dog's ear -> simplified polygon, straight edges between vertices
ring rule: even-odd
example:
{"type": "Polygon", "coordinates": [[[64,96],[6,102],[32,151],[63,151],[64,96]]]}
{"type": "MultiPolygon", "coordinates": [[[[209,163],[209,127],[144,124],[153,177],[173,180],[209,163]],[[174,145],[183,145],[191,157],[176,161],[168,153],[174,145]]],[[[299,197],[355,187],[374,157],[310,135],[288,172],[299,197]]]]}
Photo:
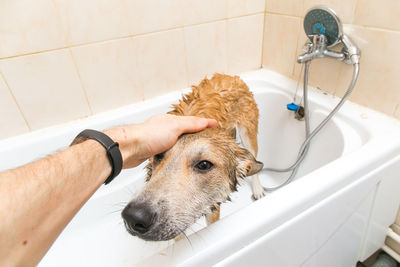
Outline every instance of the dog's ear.
{"type": "Polygon", "coordinates": [[[243,178],[246,176],[250,176],[255,174],[261,171],[264,165],[262,162],[256,160],[252,154],[247,150],[243,148],[239,148],[238,152],[237,153],[237,170],[238,176],[243,178]]]}
{"type": "Polygon", "coordinates": [[[236,167],[231,169],[229,173],[231,191],[237,191],[238,180],[255,174],[262,170],[263,166],[263,163],[256,160],[252,154],[247,150],[241,147],[235,143],[234,148],[230,151],[235,151],[232,158],[235,163],[236,167]]]}
{"type": "Polygon", "coordinates": [[[236,127],[233,127],[227,130],[227,134],[234,139],[236,139],[237,135],[236,127]]]}

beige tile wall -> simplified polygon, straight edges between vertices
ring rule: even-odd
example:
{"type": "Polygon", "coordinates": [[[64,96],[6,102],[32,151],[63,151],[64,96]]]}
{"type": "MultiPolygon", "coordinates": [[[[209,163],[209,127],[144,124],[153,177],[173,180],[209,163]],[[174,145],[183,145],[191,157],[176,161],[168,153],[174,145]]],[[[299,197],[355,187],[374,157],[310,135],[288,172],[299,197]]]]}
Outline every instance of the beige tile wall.
{"type": "MultiPolygon", "coordinates": [[[[400,73],[400,24],[399,20],[400,14],[400,1],[396,0],[300,0],[296,1],[288,0],[266,0],[265,27],[263,49],[263,66],[277,71],[287,76],[297,80],[302,67],[296,63],[296,56],[302,53],[302,48],[306,39],[303,29],[303,17],[307,10],[316,5],[327,5],[336,11],[344,24],[344,32],[351,36],[362,50],[359,79],[350,99],[354,102],[361,104],[395,117],[400,119],[400,81],[398,77],[400,73]]],[[[311,64],[309,81],[311,85],[316,86],[328,92],[339,96],[343,95],[351,79],[352,67],[339,62],[326,59],[318,59],[311,64]]]]}
{"type": "MultiPolygon", "coordinates": [[[[335,9],[345,24],[345,32],[352,36],[362,49],[361,73],[351,100],[378,110],[400,119],[400,80],[396,77],[400,71],[400,50],[398,46],[400,42],[400,2],[396,0],[214,0],[86,0],[38,0],[34,3],[26,0],[2,0],[0,4],[0,139],[83,117],[186,87],[215,72],[237,73],[258,68],[261,64],[294,79],[299,78],[301,67],[296,62],[306,38],[303,32],[302,17],[307,9],[317,4],[325,4],[335,9]]],[[[312,63],[309,83],[338,96],[343,95],[351,75],[351,67],[338,62],[322,59],[312,63]]]]}
{"type": "Polygon", "coordinates": [[[180,90],[215,72],[237,73],[261,67],[265,0],[88,0],[84,1],[74,0],[1,0],[0,5],[0,139],[85,117],[97,113],[146,99],[175,90],[180,90]]]}

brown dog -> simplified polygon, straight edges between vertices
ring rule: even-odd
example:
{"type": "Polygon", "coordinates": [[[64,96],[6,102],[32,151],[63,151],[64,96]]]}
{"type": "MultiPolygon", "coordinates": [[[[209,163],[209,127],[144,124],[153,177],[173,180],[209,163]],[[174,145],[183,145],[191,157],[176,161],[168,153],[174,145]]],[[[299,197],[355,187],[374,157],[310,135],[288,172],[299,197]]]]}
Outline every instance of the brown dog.
{"type": "Polygon", "coordinates": [[[233,77],[216,73],[211,80],[205,79],[197,86],[192,86],[192,92],[183,97],[170,113],[175,115],[186,116],[190,115],[216,119],[219,123],[216,128],[204,130],[200,132],[181,136],[176,144],[169,150],[164,153],[156,155],[149,160],[146,186],[136,193],[133,199],[123,210],[122,215],[128,232],[145,240],[168,240],[176,237],[182,233],[200,217],[205,214],[208,224],[219,220],[219,205],[229,199],[229,194],[236,189],[239,180],[247,176],[252,176],[252,186],[254,198],[258,199],[264,195],[264,191],[259,181],[257,173],[262,169],[263,164],[255,159],[257,153],[258,109],[252,94],[244,82],[237,76],[233,77]],[[241,146],[235,140],[240,140],[241,146]]]}

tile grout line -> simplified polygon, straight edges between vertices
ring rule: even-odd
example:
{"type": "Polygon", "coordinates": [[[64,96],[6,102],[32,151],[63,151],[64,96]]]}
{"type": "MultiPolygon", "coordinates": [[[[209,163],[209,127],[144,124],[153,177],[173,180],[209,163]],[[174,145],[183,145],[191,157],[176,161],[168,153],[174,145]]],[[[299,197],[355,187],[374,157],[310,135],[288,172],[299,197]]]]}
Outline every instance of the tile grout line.
{"type": "MultiPolygon", "coordinates": [[[[340,65],[335,82],[334,88],[334,92],[333,90],[332,95],[338,97],[343,98],[340,96],[338,96],[339,91],[338,89],[340,82],[340,77],[342,77],[342,74],[344,70],[343,67],[345,66],[341,65],[340,65]]],[[[353,11],[352,18],[352,23],[354,23],[355,15],[356,10],[358,5],[358,0],[356,0],[355,5],[355,7],[353,11]]],[[[345,91],[343,92],[345,92],[349,89],[344,88],[345,91]]],[[[343,22],[342,24],[344,24],[343,22]]]]}
{"type": "Polygon", "coordinates": [[[349,23],[344,23],[344,25],[346,25],[358,27],[363,28],[368,30],[372,30],[379,31],[388,32],[394,34],[400,34],[400,30],[395,30],[387,28],[372,26],[365,25],[361,25],[349,23]]]}
{"type": "Polygon", "coordinates": [[[359,0],[356,0],[355,4],[355,8],[354,8],[353,12],[352,25],[354,23],[356,15],[356,11],[359,5],[359,0]]]}
{"type": "MultiPolygon", "coordinates": [[[[347,25],[352,26],[363,28],[370,30],[383,31],[387,32],[400,34],[400,30],[391,29],[386,27],[373,26],[369,25],[355,24],[354,22],[350,23],[348,23],[342,22],[343,25],[347,25]]],[[[285,14],[277,12],[266,11],[267,14],[276,15],[294,18],[299,18],[301,19],[305,16],[299,16],[295,15],[285,14]]]]}
{"type": "MultiPolygon", "coordinates": [[[[57,15],[57,19],[62,32],[64,37],[64,39],[66,46],[67,47],[63,49],[67,49],[72,61],[81,86],[81,90],[82,90],[87,104],[89,109],[90,115],[94,115],[93,110],[90,104],[88,96],[85,87],[81,78],[79,70],[76,62],[69,45],[70,43],[67,33],[63,25],[60,13],[60,11],[57,4],[56,4],[55,0],[51,0],[52,3],[56,11],[57,15]]],[[[60,50],[62,49],[57,49],[60,50]]]]}
{"type": "Polygon", "coordinates": [[[23,119],[27,126],[29,131],[32,131],[32,129],[25,115],[22,110],[22,109],[17,100],[8,83],[4,76],[3,72],[0,72],[0,76],[3,80],[8,90],[16,105],[23,119]]]}
{"type": "Polygon", "coordinates": [[[228,73],[228,40],[229,36],[228,31],[228,19],[227,17],[224,21],[225,25],[224,24],[225,30],[225,39],[224,52],[225,56],[224,65],[225,73],[228,73]]]}
{"type": "Polygon", "coordinates": [[[400,103],[396,103],[394,107],[392,112],[392,116],[396,118],[396,113],[398,112],[400,103]]]}
{"type": "Polygon", "coordinates": [[[187,49],[186,45],[185,30],[186,29],[182,28],[183,42],[184,51],[185,61],[186,77],[187,81],[186,85],[189,87],[191,86],[190,83],[191,83],[189,77],[188,59],[187,49]]]}
{"type": "Polygon", "coordinates": [[[299,51],[297,50],[299,46],[301,32],[301,22],[300,20],[300,25],[297,26],[300,28],[299,30],[298,28],[297,37],[295,51],[294,63],[292,69],[291,76],[294,77],[295,75],[295,70],[297,62],[297,54],[299,51]]]}
{"type": "MultiPolygon", "coordinates": [[[[263,12],[256,12],[238,16],[228,17],[221,19],[212,20],[195,24],[182,25],[180,26],[158,30],[144,33],[127,35],[115,38],[101,40],[77,44],[69,45],[66,42],[66,45],[57,48],[41,50],[41,51],[23,53],[21,54],[10,56],[1,57],[0,60],[4,60],[26,56],[33,55],[61,50],[63,49],[70,48],[100,44],[107,42],[117,41],[125,39],[132,38],[154,34],[172,30],[181,29],[188,27],[192,27],[221,21],[234,19],[263,14],[266,16],[267,14],[276,15],[294,18],[303,18],[300,16],[292,15],[268,11],[263,12]]],[[[353,24],[354,23],[344,23],[344,25],[348,25],[367,29],[371,30],[384,31],[400,34],[400,31],[395,30],[383,27],[353,24]]]]}
{"type": "Polygon", "coordinates": [[[76,74],[77,74],[81,87],[82,90],[87,104],[90,112],[90,115],[94,115],[94,113],[88,97],[87,91],[86,90],[82,79],[80,74],[79,69],[76,62],[72,52],[70,48],[68,48],[68,51],[74,66],[76,74]]]}
{"type": "Polygon", "coordinates": [[[174,27],[159,30],[143,33],[135,34],[131,34],[119,37],[88,42],[85,42],[77,44],[70,44],[66,41],[65,45],[57,48],[47,49],[39,51],[33,52],[29,52],[11,56],[1,57],[0,60],[4,60],[9,59],[38,54],[55,51],[68,48],[72,48],[91,45],[100,44],[107,42],[117,41],[125,39],[138,37],[169,31],[180,29],[187,27],[191,27],[203,25],[217,22],[227,20],[235,19],[263,14],[263,12],[256,12],[247,14],[228,18],[226,17],[222,19],[217,19],[199,23],[195,24],[182,25],[174,27]]]}
{"type": "Polygon", "coordinates": [[[263,15],[264,15],[263,31],[262,36],[262,43],[261,60],[260,64],[262,69],[263,68],[264,60],[264,55],[265,51],[264,46],[265,38],[266,22],[266,18],[268,5],[267,4],[268,0],[265,0],[264,3],[265,4],[264,9],[263,15]]]}
{"type": "Polygon", "coordinates": [[[69,42],[68,37],[67,39],[67,34],[63,26],[62,19],[60,13],[60,11],[55,1],[56,0],[50,0],[55,10],[57,16],[57,20],[59,25],[60,31],[62,32],[65,45],[66,46],[68,46],[69,42]]]}
{"type": "Polygon", "coordinates": [[[129,18],[129,12],[127,11],[128,9],[127,4],[125,0],[120,0],[120,3],[123,7],[123,15],[125,18],[125,20],[128,26],[130,35],[133,35],[133,28],[131,24],[131,22],[129,18]]]}
{"type": "MultiPolygon", "coordinates": [[[[298,57],[297,53],[301,53],[301,49],[300,51],[298,51],[299,43],[301,39],[302,29],[303,29],[302,24],[302,17],[300,16],[301,17],[296,17],[300,19],[300,23],[297,36],[296,46],[296,50],[295,55],[294,62],[292,70],[292,77],[295,77],[295,70],[298,63],[297,62],[297,57],[298,57]]],[[[304,0],[302,0],[301,3],[301,11],[304,12],[305,7],[304,0]]],[[[297,78],[298,83],[302,76],[302,72],[301,71],[299,75],[297,78]]]]}
{"type": "Polygon", "coordinates": [[[295,18],[302,18],[303,16],[294,15],[281,13],[277,12],[266,11],[267,14],[276,15],[288,17],[295,18]]]}
{"type": "MultiPolygon", "coordinates": [[[[262,14],[264,15],[263,21],[264,20],[263,24],[262,39],[261,58],[260,61],[260,65],[261,69],[263,67],[264,55],[264,47],[265,37],[266,21],[266,11],[262,14]]],[[[266,9],[266,5],[265,8],[266,9]]]]}
{"type": "MultiPolygon", "coordinates": [[[[141,75],[140,76],[138,72],[136,77],[140,77],[135,79],[138,81],[136,82],[135,83],[134,77],[132,81],[129,76],[129,79],[134,87],[135,89],[135,84],[137,88],[140,88],[141,102],[142,102],[145,100],[143,87],[144,87],[141,75]]],[[[139,70],[138,57],[138,56],[135,50],[133,50],[134,54],[134,65],[137,71],[139,70]]],[[[132,47],[133,49],[135,45],[135,41],[133,38],[129,38],[132,47]]]]}
{"type": "MultiPolygon", "coordinates": [[[[135,41],[132,36],[133,36],[133,30],[129,17],[129,15],[127,11],[128,10],[126,1],[122,0],[120,2],[124,8],[124,12],[123,13],[129,28],[130,36],[127,36],[129,37],[123,39],[119,39],[119,41],[125,40],[126,39],[130,41],[133,50],[135,43],[135,41]]],[[[142,102],[145,100],[143,87],[142,78],[138,73],[136,76],[136,78],[132,76],[132,80],[131,77],[128,78],[134,88],[136,88],[140,89],[140,102],[142,102]]],[[[138,59],[136,52],[135,50],[134,53],[134,65],[137,71],[139,70],[138,59]]],[[[108,41],[103,41],[104,44],[108,41]]],[[[109,40],[110,43],[113,40],[109,40]]]]}
{"type": "Polygon", "coordinates": [[[228,32],[228,28],[229,10],[229,5],[228,1],[225,1],[225,20],[224,18],[225,26],[225,41],[224,50],[225,56],[224,65],[225,73],[228,73],[228,40],[229,36],[228,32]]]}

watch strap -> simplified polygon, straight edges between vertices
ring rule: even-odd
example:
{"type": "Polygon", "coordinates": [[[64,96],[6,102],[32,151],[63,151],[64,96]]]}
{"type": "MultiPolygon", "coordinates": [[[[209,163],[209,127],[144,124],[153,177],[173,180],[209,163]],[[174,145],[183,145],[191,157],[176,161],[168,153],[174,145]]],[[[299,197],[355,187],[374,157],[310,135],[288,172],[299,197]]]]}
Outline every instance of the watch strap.
{"type": "Polygon", "coordinates": [[[108,184],[121,172],[123,163],[122,156],[119,147],[119,143],[115,142],[108,136],[102,132],[90,129],[86,129],[77,135],[73,143],[79,143],[80,140],[92,139],[100,143],[106,150],[108,158],[112,167],[111,175],[105,180],[104,184],[108,184]],[[75,142],[75,140],[78,141],[79,142],[75,142]]]}

